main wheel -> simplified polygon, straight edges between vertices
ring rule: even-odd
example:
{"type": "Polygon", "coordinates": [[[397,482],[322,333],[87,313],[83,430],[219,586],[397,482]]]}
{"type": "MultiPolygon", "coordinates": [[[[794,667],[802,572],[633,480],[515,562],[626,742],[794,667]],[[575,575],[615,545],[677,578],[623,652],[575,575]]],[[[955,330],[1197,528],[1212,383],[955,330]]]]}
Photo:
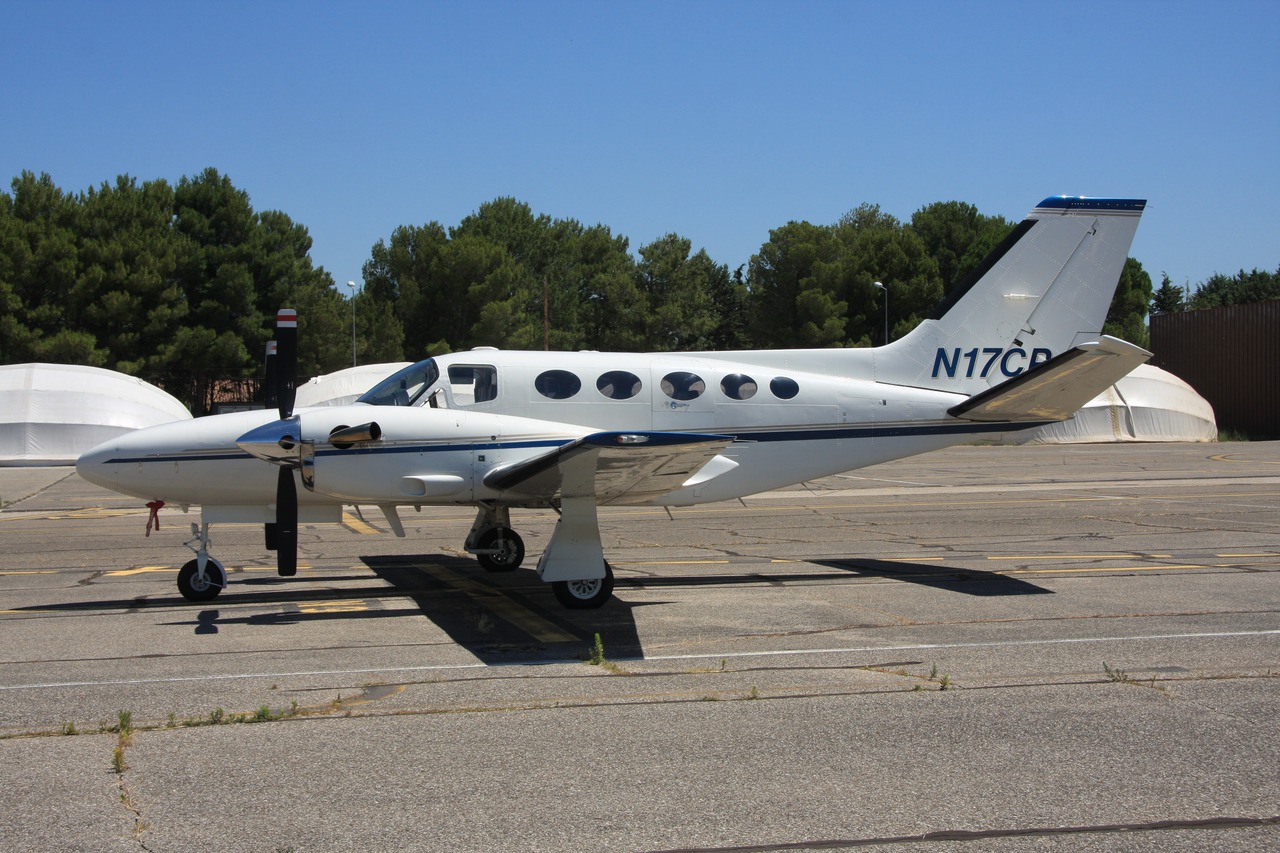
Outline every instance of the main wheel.
{"type": "Polygon", "coordinates": [[[522,564],[525,552],[522,539],[513,529],[502,527],[497,527],[484,531],[477,541],[476,549],[497,549],[495,553],[476,553],[477,560],[487,572],[506,572],[515,570],[522,564]]]}
{"type": "Polygon", "coordinates": [[[560,604],[569,609],[594,609],[603,606],[611,597],[614,586],[614,578],[611,566],[606,561],[604,578],[557,581],[552,583],[553,592],[560,604]]]}
{"type": "Polygon", "coordinates": [[[217,597],[228,581],[225,570],[221,563],[212,558],[207,558],[205,575],[202,580],[198,575],[198,562],[194,559],[185,564],[178,574],[177,583],[180,593],[187,599],[194,602],[202,602],[209,601],[217,597]]]}

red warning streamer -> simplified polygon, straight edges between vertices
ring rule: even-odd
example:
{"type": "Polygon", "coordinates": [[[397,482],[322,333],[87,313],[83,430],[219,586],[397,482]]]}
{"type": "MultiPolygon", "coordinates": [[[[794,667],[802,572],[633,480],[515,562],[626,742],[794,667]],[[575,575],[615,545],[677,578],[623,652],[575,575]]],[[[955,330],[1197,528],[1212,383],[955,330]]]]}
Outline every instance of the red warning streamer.
{"type": "Polygon", "coordinates": [[[161,500],[155,500],[145,504],[150,511],[146,529],[146,536],[149,537],[153,529],[158,530],[160,526],[158,515],[160,509],[165,506],[165,502],[161,500]]]}

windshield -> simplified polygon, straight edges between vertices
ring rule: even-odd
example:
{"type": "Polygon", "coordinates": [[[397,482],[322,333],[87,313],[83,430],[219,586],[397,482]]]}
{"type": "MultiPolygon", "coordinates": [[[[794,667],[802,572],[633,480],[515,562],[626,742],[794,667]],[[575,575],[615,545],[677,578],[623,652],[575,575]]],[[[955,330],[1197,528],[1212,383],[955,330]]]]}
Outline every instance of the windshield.
{"type": "Polygon", "coordinates": [[[410,406],[415,404],[421,396],[439,377],[439,370],[433,359],[429,358],[398,371],[384,380],[360,397],[357,402],[381,406],[410,406]]]}

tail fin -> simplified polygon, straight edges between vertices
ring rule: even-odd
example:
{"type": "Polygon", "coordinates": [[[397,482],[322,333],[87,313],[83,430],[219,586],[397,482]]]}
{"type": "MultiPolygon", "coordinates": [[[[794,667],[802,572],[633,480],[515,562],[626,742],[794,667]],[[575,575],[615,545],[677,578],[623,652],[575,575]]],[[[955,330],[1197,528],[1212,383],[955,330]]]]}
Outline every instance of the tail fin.
{"type": "Polygon", "coordinates": [[[1004,381],[1088,341],[1098,340],[1146,200],[1052,197],[1042,201],[988,257],[965,284],[952,291],[932,316],[903,338],[875,351],[877,381],[973,394],[1004,381]]]}

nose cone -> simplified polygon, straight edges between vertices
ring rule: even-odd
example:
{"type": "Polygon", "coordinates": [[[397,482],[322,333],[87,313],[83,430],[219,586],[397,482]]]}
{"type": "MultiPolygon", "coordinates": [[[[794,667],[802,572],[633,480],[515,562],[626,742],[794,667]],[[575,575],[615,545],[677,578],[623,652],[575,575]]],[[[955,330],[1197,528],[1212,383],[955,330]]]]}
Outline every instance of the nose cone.
{"type": "Polygon", "coordinates": [[[160,499],[174,505],[266,505],[275,493],[276,471],[235,446],[236,439],[277,418],[275,411],[254,410],[158,425],[123,434],[88,451],[77,462],[77,471],[88,481],[120,493],[149,500],[160,499]]]}
{"type": "Polygon", "coordinates": [[[76,465],[77,473],[84,479],[96,485],[113,490],[118,490],[118,479],[116,473],[118,466],[111,464],[111,460],[119,455],[119,436],[108,440],[84,453],[77,460],[76,465]]]}

